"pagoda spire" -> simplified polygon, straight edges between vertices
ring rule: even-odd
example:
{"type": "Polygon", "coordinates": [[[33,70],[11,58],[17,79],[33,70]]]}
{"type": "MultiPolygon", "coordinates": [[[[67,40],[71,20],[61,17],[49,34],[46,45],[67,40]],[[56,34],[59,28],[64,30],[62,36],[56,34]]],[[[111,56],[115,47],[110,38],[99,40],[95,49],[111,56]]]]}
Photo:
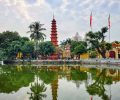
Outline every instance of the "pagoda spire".
{"type": "Polygon", "coordinates": [[[54,18],[54,12],[53,14],[53,20],[54,18]]]}
{"type": "Polygon", "coordinates": [[[57,35],[57,30],[56,21],[54,17],[54,13],[53,15],[53,19],[51,25],[51,41],[56,48],[58,46],[57,35]]]}

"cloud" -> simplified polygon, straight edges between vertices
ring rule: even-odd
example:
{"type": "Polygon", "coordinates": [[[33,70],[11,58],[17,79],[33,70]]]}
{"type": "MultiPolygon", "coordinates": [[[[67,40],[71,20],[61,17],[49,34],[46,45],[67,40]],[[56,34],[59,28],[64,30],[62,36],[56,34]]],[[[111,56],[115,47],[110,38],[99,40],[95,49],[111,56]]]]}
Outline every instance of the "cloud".
{"type": "Polygon", "coordinates": [[[118,0],[0,0],[0,14],[4,16],[0,16],[0,24],[2,24],[3,28],[2,30],[7,29],[7,27],[11,28],[12,29],[16,28],[20,33],[22,36],[26,35],[27,28],[30,23],[34,21],[39,21],[42,23],[44,23],[47,30],[45,33],[47,34],[47,38],[48,40],[50,39],[51,23],[53,12],[54,12],[57,23],[59,35],[58,36],[60,41],[68,37],[72,37],[76,32],[79,32],[82,37],[86,32],[87,32],[90,30],[89,23],[89,19],[91,11],[93,12],[93,30],[95,31],[99,30],[102,26],[107,26],[108,23],[107,23],[109,12],[111,15],[111,25],[112,23],[111,33],[115,33],[119,36],[115,36],[115,34],[112,34],[110,35],[114,37],[113,40],[118,39],[117,37],[120,36],[119,32],[120,30],[118,27],[119,25],[120,27],[120,18],[119,20],[120,14],[120,1],[118,0]],[[9,26],[14,23],[13,22],[17,24],[16,26],[9,26]],[[2,20],[7,20],[7,22],[3,22],[2,20]]]}

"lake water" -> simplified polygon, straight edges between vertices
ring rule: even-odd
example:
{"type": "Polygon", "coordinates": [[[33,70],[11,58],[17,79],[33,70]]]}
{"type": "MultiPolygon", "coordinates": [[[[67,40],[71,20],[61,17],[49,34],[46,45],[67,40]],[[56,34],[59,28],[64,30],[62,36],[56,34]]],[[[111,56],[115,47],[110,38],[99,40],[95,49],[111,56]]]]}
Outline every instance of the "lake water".
{"type": "Polygon", "coordinates": [[[61,66],[21,66],[17,65],[19,66],[0,66],[0,100],[120,100],[120,71],[119,67],[109,66],[110,67],[104,66],[85,66],[87,65],[81,66],[65,66],[67,65],[61,66]]]}

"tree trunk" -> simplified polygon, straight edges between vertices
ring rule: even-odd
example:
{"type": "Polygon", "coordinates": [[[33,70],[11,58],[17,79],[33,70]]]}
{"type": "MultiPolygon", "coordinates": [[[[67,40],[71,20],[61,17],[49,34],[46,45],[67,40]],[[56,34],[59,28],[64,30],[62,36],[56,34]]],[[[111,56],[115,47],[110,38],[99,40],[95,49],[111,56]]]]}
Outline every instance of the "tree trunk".
{"type": "Polygon", "coordinates": [[[102,52],[101,54],[102,58],[106,58],[106,52],[102,52]]]}
{"type": "Polygon", "coordinates": [[[104,50],[101,51],[98,47],[97,50],[100,55],[101,53],[102,58],[106,58],[106,51],[104,50]]]}

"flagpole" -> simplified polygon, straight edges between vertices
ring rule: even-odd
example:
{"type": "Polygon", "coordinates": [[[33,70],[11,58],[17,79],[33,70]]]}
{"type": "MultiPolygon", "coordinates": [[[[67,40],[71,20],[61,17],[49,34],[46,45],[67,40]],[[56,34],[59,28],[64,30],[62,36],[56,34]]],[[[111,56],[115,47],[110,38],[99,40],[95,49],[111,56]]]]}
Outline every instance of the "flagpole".
{"type": "Polygon", "coordinates": [[[91,32],[92,30],[92,25],[91,27],[91,32]]]}
{"type": "Polygon", "coordinates": [[[109,29],[109,44],[110,42],[110,27],[109,29]]]}
{"type": "Polygon", "coordinates": [[[110,42],[110,30],[111,26],[110,17],[110,13],[108,18],[108,22],[109,34],[109,44],[110,42]]]}

